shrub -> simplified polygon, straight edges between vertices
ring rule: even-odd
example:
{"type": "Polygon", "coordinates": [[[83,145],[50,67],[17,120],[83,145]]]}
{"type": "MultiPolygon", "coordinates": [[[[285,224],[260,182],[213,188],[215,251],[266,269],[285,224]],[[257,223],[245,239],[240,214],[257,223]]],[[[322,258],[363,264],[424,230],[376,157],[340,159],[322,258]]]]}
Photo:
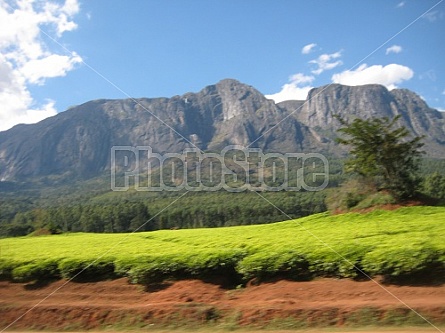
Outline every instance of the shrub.
{"type": "Polygon", "coordinates": [[[4,259],[0,259],[0,280],[10,280],[12,277],[12,272],[14,268],[17,265],[12,260],[4,259]]]}
{"type": "Polygon", "coordinates": [[[380,192],[373,193],[365,197],[358,203],[355,206],[356,209],[367,209],[365,208],[380,206],[389,204],[393,204],[398,203],[396,199],[393,195],[388,192],[384,191],[378,191],[380,192]]]}
{"type": "Polygon", "coordinates": [[[25,264],[17,267],[12,270],[12,280],[19,282],[23,282],[40,281],[58,278],[60,277],[60,273],[58,269],[58,265],[56,260],[47,259],[49,260],[38,261],[25,264]]]}
{"type": "Polygon", "coordinates": [[[134,266],[128,271],[128,275],[131,282],[140,284],[147,285],[154,283],[158,283],[169,278],[182,278],[186,277],[186,265],[181,259],[176,256],[167,256],[155,258],[151,261],[146,263],[141,263],[134,266]]]}
{"type": "Polygon", "coordinates": [[[213,275],[229,273],[233,273],[236,271],[236,267],[239,261],[246,255],[246,251],[235,249],[231,250],[223,250],[213,251],[209,250],[205,251],[201,251],[188,257],[186,261],[187,265],[187,272],[194,276],[199,275],[213,275]]]}
{"type": "Polygon", "coordinates": [[[121,276],[130,277],[130,271],[135,267],[137,267],[142,266],[151,262],[154,260],[152,256],[142,255],[135,257],[128,256],[128,257],[119,258],[114,261],[114,266],[115,273],[117,276],[121,276]]]}
{"type": "Polygon", "coordinates": [[[217,251],[204,250],[193,253],[176,253],[168,255],[162,255],[152,256],[142,255],[135,258],[120,259],[115,262],[115,272],[119,275],[129,277],[132,283],[148,284],[161,282],[166,279],[178,279],[192,277],[207,278],[205,277],[223,276],[229,278],[236,274],[235,268],[237,263],[244,254],[244,251],[238,250],[223,250],[217,251]]]}
{"type": "Polygon", "coordinates": [[[75,281],[95,281],[108,279],[116,276],[114,269],[114,260],[110,258],[108,260],[104,258],[97,260],[90,260],[71,258],[73,259],[65,259],[59,262],[58,268],[62,277],[66,279],[72,279],[75,281]]]}
{"type": "Polygon", "coordinates": [[[439,267],[444,265],[442,260],[440,251],[430,246],[426,246],[421,244],[407,244],[399,248],[400,244],[394,244],[396,246],[390,246],[393,244],[388,244],[387,246],[381,246],[365,255],[362,262],[363,268],[372,275],[385,275],[391,277],[400,277],[412,275],[412,276],[424,272],[433,272],[439,267]]]}
{"type": "Polygon", "coordinates": [[[344,183],[338,188],[331,190],[331,191],[326,200],[329,211],[346,211],[358,205],[362,201],[371,195],[377,193],[377,189],[373,183],[363,178],[354,178],[344,183]]]}
{"type": "Polygon", "coordinates": [[[362,275],[363,270],[361,266],[361,262],[365,254],[369,251],[371,247],[356,243],[354,244],[338,244],[333,248],[321,246],[311,252],[308,256],[309,264],[309,268],[312,274],[316,276],[334,277],[351,278],[355,278],[362,275]]]}
{"type": "Polygon", "coordinates": [[[260,252],[246,257],[241,261],[239,263],[237,267],[238,272],[243,276],[244,280],[249,280],[253,278],[257,278],[261,280],[273,278],[278,276],[298,280],[307,279],[309,276],[308,262],[305,257],[295,251],[284,251],[282,252],[260,252]]]}

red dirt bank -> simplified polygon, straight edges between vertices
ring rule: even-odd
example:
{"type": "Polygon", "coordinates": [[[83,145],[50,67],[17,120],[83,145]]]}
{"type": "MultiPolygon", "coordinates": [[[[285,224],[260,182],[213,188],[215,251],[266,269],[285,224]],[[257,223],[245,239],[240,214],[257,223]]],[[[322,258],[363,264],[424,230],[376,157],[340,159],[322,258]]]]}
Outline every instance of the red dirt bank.
{"type": "Polygon", "coordinates": [[[123,328],[170,327],[189,327],[199,325],[213,325],[228,329],[242,326],[284,328],[327,326],[339,327],[353,325],[428,325],[421,317],[407,307],[411,307],[432,323],[443,327],[445,323],[445,285],[428,287],[398,286],[381,286],[371,281],[359,282],[348,280],[324,279],[307,282],[280,281],[253,286],[238,290],[225,290],[219,286],[196,280],[186,280],[168,284],[146,291],[141,286],[128,284],[125,279],[92,283],[69,283],[64,285],[65,281],[57,281],[39,288],[23,284],[0,281],[0,331],[23,315],[9,330],[30,329],[61,330],[86,330],[119,327],[123,328]],[[58,288],[60,289],[40,304],[37,304],[58,288]]]}

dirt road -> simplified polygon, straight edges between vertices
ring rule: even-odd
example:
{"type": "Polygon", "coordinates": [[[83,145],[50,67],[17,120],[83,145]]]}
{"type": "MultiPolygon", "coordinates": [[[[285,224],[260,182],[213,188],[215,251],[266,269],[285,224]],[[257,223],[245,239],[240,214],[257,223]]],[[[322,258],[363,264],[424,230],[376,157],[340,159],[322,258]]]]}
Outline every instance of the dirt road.
{"type": "Polygon", "coordinates": [[[154,286],[145,291],[142,286],[130,284],[124,279],[92,283],[67,283],[60,281],[38,286],[0,281],[0,330],[17,320],[9,329],[14,330],[88,330],[103,329],[112,330],[115,326],[120,331],[127,328],[164,328],[213,327],[223,330],[241,328],[250,329],[310,329],[306,332],[327,332],[327,330],[309,331],[318,327],[328,327],[337,333],[355,331],[349,327],[408,326],[424,325],[427,329],[396,332],[435,332],[428,325],[427,320],[439,327],[445,327],[445,286],[382,286],[370,281],[359,282],[343,279],[324,279],[306,282],[277,281],[235,290],[224,289],[217,285],[196,280],[186,280],[154,286]],[[41,301],[53,292],[51,297],[41,301]]]}

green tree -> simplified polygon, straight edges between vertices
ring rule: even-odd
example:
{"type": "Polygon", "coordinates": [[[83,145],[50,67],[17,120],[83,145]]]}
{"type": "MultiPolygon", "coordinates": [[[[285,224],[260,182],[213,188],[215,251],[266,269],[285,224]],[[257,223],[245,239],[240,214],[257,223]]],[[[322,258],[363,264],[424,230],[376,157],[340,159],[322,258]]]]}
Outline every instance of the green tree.
{"type": "Polygon", "coordinates": [[[384,189],[388,190],[399,199],[405,199],[414,195],[417,191],[420,183],[420,179],[417,175],[419,167],[420,157],[422,153],[419,149],[424,145],[421,141],[423,137],[417,137],[409,139],[410,133],[406,128],[397,126],[397,122],[401,115],[394,117],[391,121],[388,117],[369,119],[362,119],[356,118],[350,123],[338,117],[343,126],[338,132],[347,136],[347,138],[339,138],[338,142],[351,147],[351,152],[352,157],[345,164],[346,171],[354,172],[373,181],[378,189],[384,189]]]}
{"type": "Polygon", "coordinates": [[[437,199],[441,201],[445,201],[445,176],[442,175],[437,172],[434,172],[434,173],[426,177],[423,183],[423,192],[429,196],[433,198],[437,199]]]}

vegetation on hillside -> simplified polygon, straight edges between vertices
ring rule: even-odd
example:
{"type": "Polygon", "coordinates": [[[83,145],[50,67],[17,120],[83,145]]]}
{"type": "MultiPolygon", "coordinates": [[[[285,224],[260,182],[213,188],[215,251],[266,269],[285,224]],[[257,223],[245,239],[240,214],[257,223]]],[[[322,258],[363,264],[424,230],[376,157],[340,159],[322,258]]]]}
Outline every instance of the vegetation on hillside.
{"type": "Polygon", "coordinates": [[[242,283],[254,278],[261,280],[276,277],[294,279],[308,279],[319,276],[360,277],[362,271],[371,276],[383,275],[392,280],[419,276],[434,277],[445,276],[445,244],[443,240],[445,233],[445,208],[435,207],[410,207],[392,211],[376,211],[366,214],[349,213],[341,215],[317,214],[296,220],[263,225],[181,230],[167,230],[127,234],[90,234],[81,233],[31,237],[6,238],[0,240],[0,277],[21,281],[32,281],[51,278],[73,278],[77,280],[101,279],[119,276],[128,276],[134,283],[150,284],[168,279],[225,277],[231,283],[242,283]]]}
{"type": "MultiPolygon", "coordinates": [[[[394,198],[384,192],[372,192],[370,187],[357,179],[346,183],[352,176],[342,172],[343,160],[330,160],[329,188],[320,192],[264,192],[260,194],[280,209],[275,208],[257,194],[248,192],[238,193],[228,193],[224,191],[201,193],[189,193],[167,209],[164,209],[184,193],[156,193],[131,191],[125,192],[112,192],[108,189],[109,181],[108,177],[80,183],[61,185],[51,183],[34,185],[23,190],[7,191],[0,184],[0,190],[5,190],[0,195],[0,237],[22,236],[33,233],[88,232],[129,232],[135,230],[137,224],[144,219],[151,221],[138,231],[178,228],[213,227],[277,222],[288,219],[280,210],[293,218],[297,218],[324,211],[331,207],[347,210],[356,206],[363,208],[378,204],[394,203],[394,198]],[[337,187],[344,183],[342,191],[337,187]],[[325,203],[325,197],[331,198],[325,203]]],[[[420,190],[424,195],[432,198],[438,203],[445,203],[445,160],[423,159],[421,164],[420,173],[423,179],[420,190]]]]}
{"type": "Polygon", "coordinates": [[[336,192],[327,196],[326,204],[329,210],[335,212],[389,206],[397,204],[406,205],[418,204],[439,205],[445,203],[445,178],[443,169],[439,166],[442,161],[435,160],[421,159],[422,137],[409,138],[410,132],[404,127],[396,126],[400,116],[396,116],[392,120],[388,118],[354,119],[351,123],[337,117],[343,126],[338,132],[346,136],[338,138],[339,143],[350,147],[350,158],[345,161],[345,172],[347,177],[336,192]]]}
{"type": "Polygon", "coordinates": [[[255,193],[248,192],[242,193],[229,193],[222,191],[211,193],[189,193],[182,197],[177,196],[151,197],[145,193],[135,192],[131,195],[124,196],[113,193],[95,198],[85,203],[64,204],[60,206],[31,209],[27,211],[15,213],[7,223],[0,223],[0,236],[20,236],[35,232],[40,233],[45,232],[51,234],[66,232],[102,232],[113,233],[137,231],[147,231],[176,228],[220,227],[225,226],[260,224],[286,220],[289,216],[297,218],[325,211],[326,207],[324,201],[325,193],[319,192],[288,192],[266,193],[261,194],[267,201],[255,193]],[[285,216],[281,211],[287,212],[285,216]],[[274,203],[275,207],[268,202],[274,203]]]}
{"type": "MultiPolygon", "coordinates": [[[[185,192],[155,192],[137,191],[133,189],[123,192],[110,192],[110,181],[109,177],[72,184],[39,184],[37,189],[35,183],[21,189],[19,185],[17,191],[5,191],[0,198],[0,237],[27,235],[32,232],[42,233],[79,232],[122,232],[180,228],[213,227],[269,223],[285,220],[288,216],[296,218],[327,210],[324,202],[325,192],[260,192],[267,200],[252,192],[230,193],[223,190],[214,192],[190,192],[176,202],[185,192]],[[139,229],[145,221],[150,221],[139,229]],[[275,207],[268,202],[274,203],[275,207]],[[280,211],[286,212],[287,216],[280,211]]],[[[330,186],[337,186],[342,181],[342,160],[330,160],[329,178],[330,186]]],[[[320,170],[311,170],[303,174],[306,184],[313,186],[312,173],[320,170]]],[[[297,182],[296,178],[301,176],[297,170],[291,170],[289,177],[289,184],[297,182]]],[[[268,173],[267,178],[272,178],[268,173]]],[[[280,179],[274,180],[279,183],[280,179]]]]}

